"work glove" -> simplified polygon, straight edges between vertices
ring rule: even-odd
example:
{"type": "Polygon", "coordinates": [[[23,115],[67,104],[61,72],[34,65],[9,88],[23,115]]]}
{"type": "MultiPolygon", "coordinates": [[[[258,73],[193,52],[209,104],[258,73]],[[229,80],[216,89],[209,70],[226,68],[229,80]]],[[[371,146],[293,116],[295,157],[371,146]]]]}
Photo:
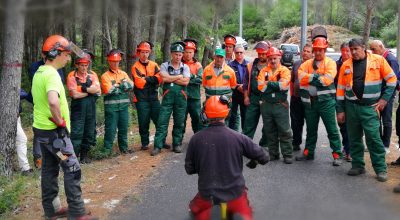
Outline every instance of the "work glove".
{"type": "Polygon", "coordinates": [[[57,123],[53,117],[49,118],[53,123],[57,125],[57,130],[58,138],[70,137],[69,136],[69,132],[67,128],[66,127],[66,122],[63,118],[61,123],[57,123]]]}
{"type": "Polygon", "coordinates": [[[256,160],[250,160],[246,165],[247,167],[251,169],[255,169],[258,163],[256,160]]]}
{"type": "Polygon", "coordinates": [[[86,83],[85,83],[87,87],[90,87],[92,84],[93,83],[90,77],[88,77],[86,83]]]}
{"type": "Polygon", "coordinates": [[[158,78],[155,76],[147,76],[146,78],[145,76],[146,83],[151,84],[158,84],[158,78]]]}

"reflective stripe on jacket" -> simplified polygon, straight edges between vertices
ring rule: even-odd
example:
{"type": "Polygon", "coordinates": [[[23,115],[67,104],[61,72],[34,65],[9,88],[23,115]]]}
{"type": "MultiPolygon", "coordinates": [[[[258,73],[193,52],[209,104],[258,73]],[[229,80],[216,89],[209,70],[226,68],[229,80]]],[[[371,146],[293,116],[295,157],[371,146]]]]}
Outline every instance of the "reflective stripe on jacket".
{"type": "Polygon", "coordinates": [[[232,94],[232,90],[237,86],[236,77],[234,72],[232,68],[231,68],[226,64],[224,63],[222,67],[222,72],[217,76],[215,72],[214,71],[214,62],[213,62],[207,66],[204,70],[203,74],[203,78],[202,82],[205,89],[205,92],[207,97],[214,95],[228,95],[230,98],[232,94]]]}
{"type": "Polygon", "coordinates": [[[272,69],[270,65],[262,69],[259,74],[257,79],[258,85],[258,90],[262,92],[262,100],[273,103],[281,102],[285,102],[287,99],[287,91],[288,93],[291,77],[291,73],[289,69],[283,65],[279,65],[275,72],[272,69]]]}

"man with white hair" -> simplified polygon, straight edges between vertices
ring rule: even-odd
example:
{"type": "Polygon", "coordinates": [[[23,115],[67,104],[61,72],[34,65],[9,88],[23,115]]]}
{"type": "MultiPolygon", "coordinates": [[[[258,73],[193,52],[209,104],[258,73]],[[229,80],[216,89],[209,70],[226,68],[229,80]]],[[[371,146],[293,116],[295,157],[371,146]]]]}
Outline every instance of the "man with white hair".
{"type": "MultiPolygon", "coordinates": [[[[381,111],[381,126],[380,130],[381,136],[385,149],[387,153],[389,152],[390,142],[392,130],[392,113],[394,97],[396,92],[393,93],[385,108],[381,111]]],[[[383,56],[389,64],[393,71],[397,77],[397,85],[399,85],[398,80],[400,79],[399,72],[399,65],[395,56],[391,54],[389,50],[385,48],[384,44],[379,40],[373,40],[370,44],[370,49],[373,54],[377,54],[383,56]]],[[[396,132],[399,137],[400,131],[400,120],[396,118],[396,132]]],[[[382,89],[386,89],[386,84],[382,84],[382,89]]],[[[398,110],[395,115],[397,115],[398,110]]],[[[400,164],[400,159],[399,162],[400,164]]]]}

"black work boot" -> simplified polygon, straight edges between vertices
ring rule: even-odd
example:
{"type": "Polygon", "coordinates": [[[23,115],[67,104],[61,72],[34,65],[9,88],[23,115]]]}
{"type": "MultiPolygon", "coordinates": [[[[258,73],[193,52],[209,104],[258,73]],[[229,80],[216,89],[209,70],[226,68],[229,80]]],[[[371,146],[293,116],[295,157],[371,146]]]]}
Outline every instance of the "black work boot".
{"type": "Polygon", "coordinates": [[[400,184],[398,185],[395,187],[394,186],[393,192],[396,193],[400,193],[400,184]]]}
{"type": "Polygon", "coordinates": [[[166,143],[164,143],[163,148],[166,149],[171,149],[171,145],[170,145],[166,143]]]}
{"type": "Polygon", "coordinates": [[[366,168],[356,167],[352,167],[347,173],[347,175],[352,176],[357,176],[361,174],[364,174],[366,172],[365,169],[366,168]]]}
{"type": "Polygon", "coordinates": [[[293,162],[293,161],[292,157],[284,157],[284,161],[282,161],[286,164],[292,164],[293,162]]]}
{"type": "Polygon", "coordinates": [[[80,154],[80,163],[83,164],[88,164],[92,162],[90,158],[88,158],[88,149],[83,149],[82,147],[80,154]]]}
{"type": "Polygon", "coordinates": [[[151,155],[151,156],[155,156],[159,154],[160,152],[161,154],[161,149],[160,148],[156,148],[156,147],[152,150],[151,155]]]}
{"type": "Polygon", "coordinates": [[[177,153],[181,153],[183,149],[182,150],[182,145],[177,145],[179,146],[174,146],[173,148],[173,152],[177,153]]]}
{"type": "Polygon", "coordinates": [[[45,219],[48,220],[58,220],[56,219],[67,217],[68,212],[68,208],[66,207],[64,207],[62,208],[56,212],[51,216],[46,216],[45,219]]]}
{"type": "Polygon", "coordinates": [[[140,150],[145,151],[149,149],[149,146],[147,145],[142,145],[140,150]]]}
{"type": "Polygon", "coordinates": [[[377,180],[381,182],[386,182],[388,179],[387,172],[384,171],[382,172],[377,173],[377,180]]]}

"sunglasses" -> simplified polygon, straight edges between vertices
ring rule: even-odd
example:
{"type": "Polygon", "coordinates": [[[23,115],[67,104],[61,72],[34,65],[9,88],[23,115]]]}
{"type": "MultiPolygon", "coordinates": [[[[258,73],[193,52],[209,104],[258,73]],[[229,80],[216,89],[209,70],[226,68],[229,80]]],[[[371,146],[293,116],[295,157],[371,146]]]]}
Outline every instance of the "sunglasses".
{"type": "Polygon", "coordinates": [[[235,52],[235,54],[243,54],[243,52],[235,52]]]}

